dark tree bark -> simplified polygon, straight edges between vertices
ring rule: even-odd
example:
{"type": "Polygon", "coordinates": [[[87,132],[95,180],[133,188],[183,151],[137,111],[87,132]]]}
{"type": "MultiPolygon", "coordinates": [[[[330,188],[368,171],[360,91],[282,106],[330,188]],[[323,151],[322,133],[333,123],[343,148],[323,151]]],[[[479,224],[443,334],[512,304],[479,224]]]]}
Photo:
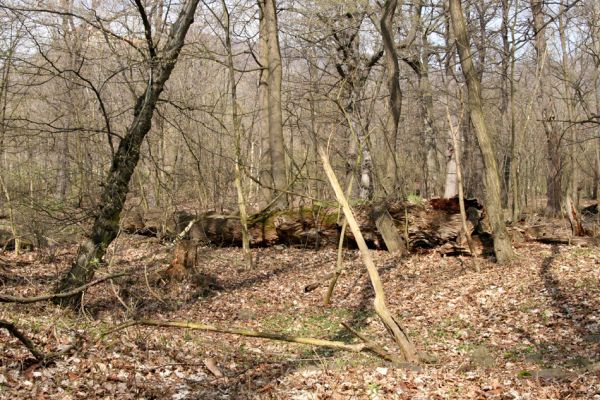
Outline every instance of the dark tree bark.
{"type": "MultiPolygon", "coordinates": [[[[150,76],[145,92],[138,100],[134,120],[121,141],[113,159],[112,164],[101,195],[100,208],[97,213],[89,236],[79,247],[76,261],[57,287],[60,293],[83,285],[91,281],[105,254],[107,248],[116,237],[119,229],[120,216],[127,193],[130,181],[140,156],[140,148],[146,135],[150,131],[153,114],[159,97],[175,66],[187,33],[192,23],[199,0],[189,0],[182,5],[181,11],[173,26],[164,49],[158,54],[152,41],[151,28],[141,2],[136,0],[139,12],[145,27],[149,58],[150,76]]],[[[60,304],[78,306],[81,301],[81,294],[59,300],[60,304]]]]}
{"type": "Polygon", "coordinates": [[[449,2],[452,25],[463,72],[467,85],[469,109],[471,118],[483,158],[485,179],[485,205],[492,228],[494,239],[494,249],[497,261],[502,264],[515,257],[512,245],[503,218],[500,190],[500,178],[493,143],[487,129],[482,107],[480,82],[473,62],[465,20],[461,6],[460,0],[450,0],[449,2]]]}
{"type": "Polygon", "coordinates": [[[400,72],[395,42],[393,36],[393,20],[397,6],[397,0],[386,0],[383,6],[383,13],[380,21],[381,33],[384,50],[387,78],[387,84],[390,98],[389,103],[391,114],[391,118],[386,138],[388,149],[386,153],[384,185],[389,184],[390,191],[395,191],[398,183],[398,169],[396,157],[399,123],[401,114],[402,102],[402,93],[399,82],[400,76],[400,72]]]}
{"type": "Polygon", "coordinates": [[[537,68],[540,81],[539,103],[541,107],[541,118],[546,136],[547,148],[547,161],[548,171],[546,180],[547,186],[547,196],[546,213],[550,215],[557,215],[561,210],[560,204],[562,193],[562,188],[561,181],[562,177],[563,157],[560,148],[561,134],[556,125],[554,105],[550,94],[549,81],[546,77],[546,65],[548,61],[546,40],[545,36],[546,32],[546,24],[544,16],[543,4],[542,0],[532,0],[530,2],[533,19],[537,68]]]}

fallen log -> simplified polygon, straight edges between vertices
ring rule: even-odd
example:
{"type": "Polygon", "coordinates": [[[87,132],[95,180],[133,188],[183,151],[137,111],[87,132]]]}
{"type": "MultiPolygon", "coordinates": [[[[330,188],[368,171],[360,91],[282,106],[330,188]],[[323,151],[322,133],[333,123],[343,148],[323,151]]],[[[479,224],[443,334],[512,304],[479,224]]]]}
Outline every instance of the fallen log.
{"type": "MultiPolygon", "coordinates": [[[[425,200],[419,203],[397,201],[353,206],[360,229],[364,236],[368,246],[373,249],[388,249],[377,225],[382,226],[380,218],[383,209],[388,214],[399,235],[385,235],[394,238],[394,249],[398,246],[397,240],[405,240],[405,232],[408,231],[408,248],[412,250],[434,248],[449,242],[460,241],[462,226],[459,210],[458,198],[425,200]]],[[[248,222],[251,247],[263,247],[278,244],[292,245],[317,248],[337,245],[340,238],[342,222],[338,207],[332,204],[274,211],[250,216],[248,222]]],[[[240,246],[242,242],[241,224],[236,214],[222,214],[211,211],[202,213],[176,212],[160,223],[154,218],[147,217],[136,211],[123,218],[123,231],[130,233],[139,233],[149,235],[164,235],[174,237],[188,228],[184,238],[218,246],[240,246]],[[144,221],[151,221],[151,226],[145,225],[144,221]]],[[[480,228],[482,216],[482,207],[475,199],[467,199],[465,204],[469,218],[468,225],[475,235],[480,228]]],[[[356,242],[351,231],[346,231],[344,235],[344,246],[351,248],[357,248],[356,242]]],[[[154,217],[159,213],[153,211],[148,214],[154,217]]],[[[386,224],[386,229],[390,229],[390,224],[386,224]]]]}

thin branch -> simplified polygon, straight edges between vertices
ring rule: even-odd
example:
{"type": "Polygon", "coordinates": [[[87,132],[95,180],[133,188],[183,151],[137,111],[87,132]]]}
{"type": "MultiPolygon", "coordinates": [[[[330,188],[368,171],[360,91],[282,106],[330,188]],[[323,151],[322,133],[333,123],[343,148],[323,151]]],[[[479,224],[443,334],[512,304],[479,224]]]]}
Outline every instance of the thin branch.
{"type": "Polygon", "coordinates": [[[302,344],[311,345],[346,351],[359,352],[364,351],[368,347],[364,344],[349,344],[339,341],[332,341],[313,338],[299,337],[277,333],[256,331],[247,329],[237,328],[219,327],[212,325],[182,321],[137,320],[133,320],[122,324],[114,328],[103,333],[102,337],[132,326],[145,326],[170,327],[223,333],[249,337],[253,337],[302,344]]]}
{"type": "Polygon", "coordinates": [[[33,342],[12,323],[5,320],[0,320],[0,328],[4,328],[13,336],[21,342],[30,352],[38,362],[46,364],[65,354],[73,349],[78,347],[80,343],[78,335],[76,337],[73,343],[56,352],[53,352],[46,354],[37,349],[33,342]]]}
{"type": "Polygon", "coordinates": [[[31,340],[17,328],[14,324],[9,322],[5,320],[0,320],[0,328],[6,329],[9,333],[20,341],[30,352],[36,359],[40,361],[45,359],[46,357],[42,352],[38,350],[31,340]]]}
{"type": "Polygon", "coordinates": [[[150,57],[150,60],[155,60],[156,56],[156,50],[152,38],[152,29],[147,15],[143,5],[140,0],[134,0],[143,23],[145,36],[150,57]]]}
{"type": "Polygon", "coordinates": [[[62,298],[66,298],[82,292],[89,288],[102,282],[124,276],[131,275],[131,273],[122,272],[100,278],[71,290],[66,292],[30,297],[22,297],[0,294],[0,303],[12,303],[27,304],[44,301],[62,298]]]}

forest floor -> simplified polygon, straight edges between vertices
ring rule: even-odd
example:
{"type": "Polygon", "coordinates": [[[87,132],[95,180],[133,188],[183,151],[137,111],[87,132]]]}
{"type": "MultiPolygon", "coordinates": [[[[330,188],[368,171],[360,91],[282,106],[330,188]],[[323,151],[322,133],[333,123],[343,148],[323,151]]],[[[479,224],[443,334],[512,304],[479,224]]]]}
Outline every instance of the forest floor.
{"type": "MultiPolygon", "coordinates": [[[[375,356],[226,334],[160,327],[132,327],[101,337],[101,333],[131,318],[190,321],[353,342],[354,338],[339,324],[344,321],[367,336],[397,351],[372,309],[373,292],[357,251],[345,251],[346,272],[339,280],[330,307],[321,306],[327,283],[306,294],[304,286],[321,280],[335,268],[336,250],[313,250],[282,247],[253,250],[258,263],[252,271],[242,268],[240,248],[203,248],[200,264],[204,272],[215,276],[219,286],[203,294],[190,281],[154,287],[146,277],[170,262],[170,249],[157,241],[137,236],[121,236],[112,246],[107,265],[99,275],[128,271],[138,274],[99,284],[85,293],[83,314],[60,308],[50,303],[0,305],[0,318],[13,322],[44,351],[60,349],[79,336],[82,346],[46,367],[36,363],[26,349],[5,331],[0,331],[0,399],[16,399],[432,399],[600,399],[600,248],[525,243],[518,246],[519,259],[506,267],[479,259],[479,273],[468,258],[442,257],[434,251],[400,259],[386,252],[372,252],[386,290],[388,304],[428,363],[397,368],[375,356]]],[[[47,293],[75,257],[75,246],[3,257],[5,264],[0,271],[1,293],[28,296],[47,293]]]]}

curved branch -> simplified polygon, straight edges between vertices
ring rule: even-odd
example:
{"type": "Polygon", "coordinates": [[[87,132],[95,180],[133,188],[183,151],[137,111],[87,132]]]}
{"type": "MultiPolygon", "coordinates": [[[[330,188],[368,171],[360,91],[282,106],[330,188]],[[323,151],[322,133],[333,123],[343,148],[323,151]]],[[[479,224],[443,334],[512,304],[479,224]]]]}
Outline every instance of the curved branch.
{"type": "Polygon", "coordinates": [[[57,293],[32,297],[23,297],[1,294],[0,295],[0,303],[11,303],[26,304],[69,297],[82,292],[93,286],[108,280],[124,276],[130,275],[133,273],[126,273],[122,272],[100,278],[71,290],[64,292],[57,293]]]}

